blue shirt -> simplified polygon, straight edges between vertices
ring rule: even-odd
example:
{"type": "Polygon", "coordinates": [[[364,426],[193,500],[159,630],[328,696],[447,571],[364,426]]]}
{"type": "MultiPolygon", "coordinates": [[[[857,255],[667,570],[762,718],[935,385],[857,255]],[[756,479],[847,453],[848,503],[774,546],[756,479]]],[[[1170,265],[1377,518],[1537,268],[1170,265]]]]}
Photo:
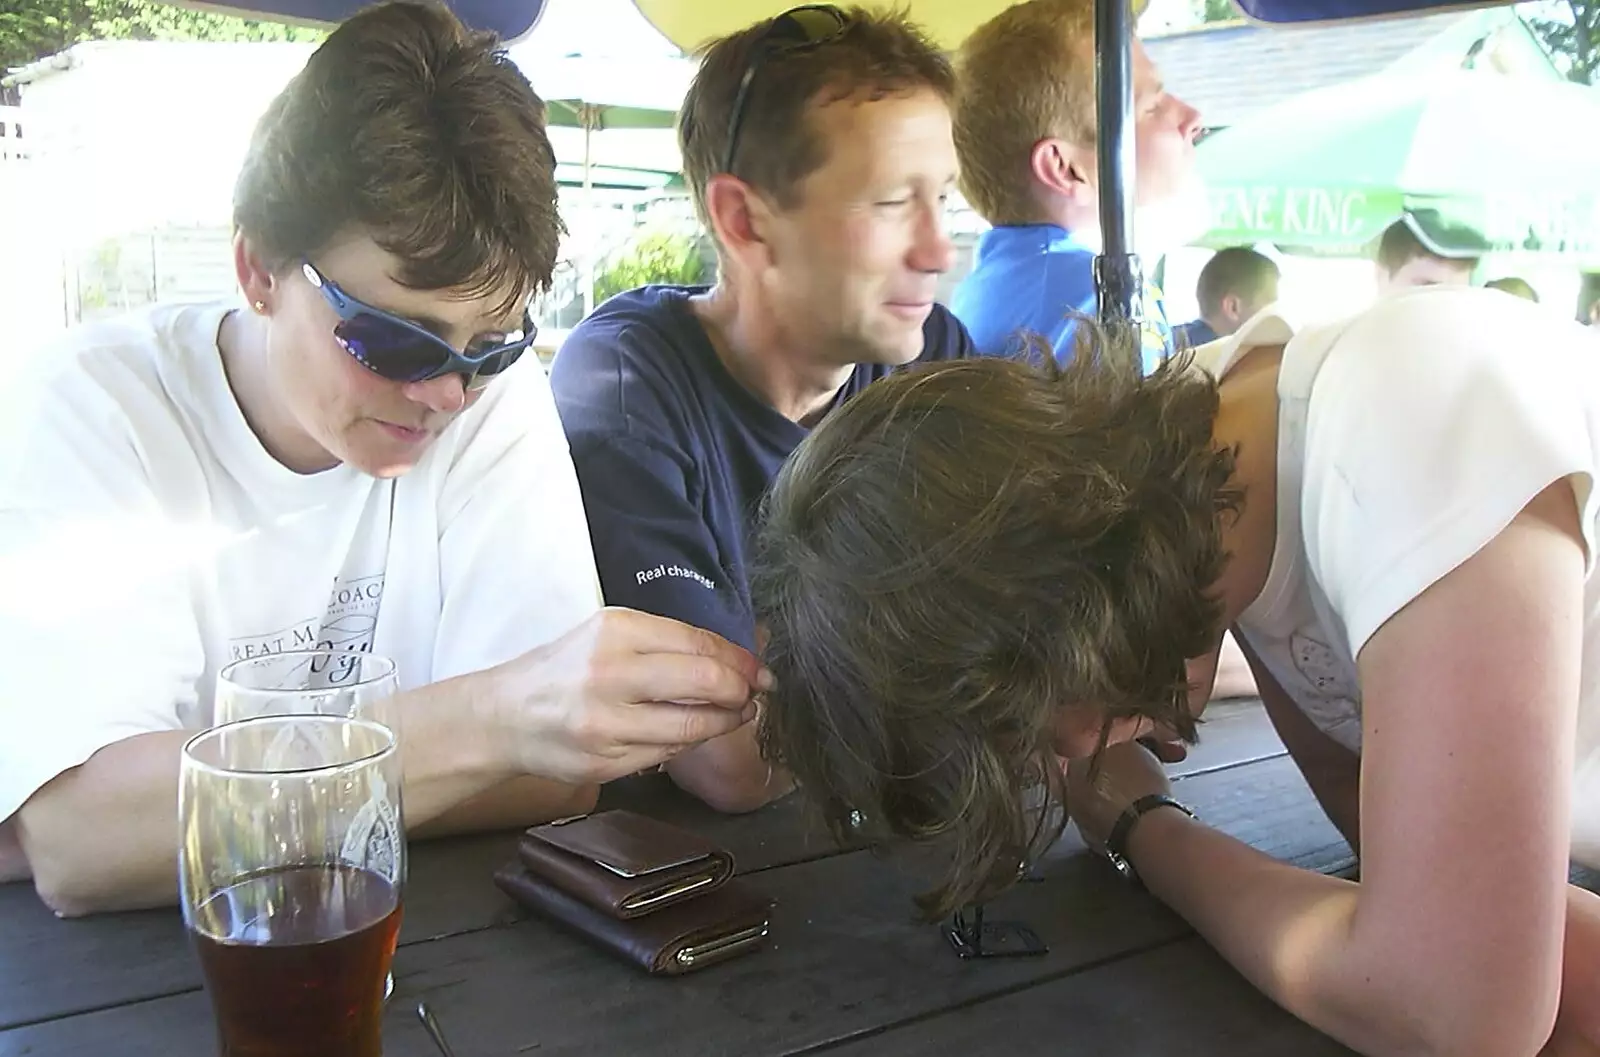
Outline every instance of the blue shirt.
{"type": "MultiPolygon", "coordinates": [[[[605,602],[670,617],[712,631],[748,649],[754,649],[754,625],[746,571],[747,544],[761,498],[783,462],[810,432],[755,396],[727,372],[687,300],[700,289],[653,285],[618,295],[597,308],[565,341],[552,367],[551,382],[581,486],[605,602]]],[[[923,327],[925,350],[917,362],[955,359],[974,353],[964,328],[937,304],[923,327]]],[[[897,368],[859,364],[838,396],[835,406],[897,368]]]]}
{"type": "Polygon", "coordinates": [[[1197,319],[1186,324],[1181,324],[1173,329],[1175,345],[1180,348],[1193,348],[1216,340],[1219,336],[1209,324],[1202,319],[1197,319]]]}
{"type": "MultiPolygon", "coordinates": [[[[951,310],[965,324],[981,355],[1006,355],[1016,353],[1022,332],[1037,334],[1048,342],[1060,363],[1070,359],[1077,316],[1094,317],[1098,306],[1092,266],[1097,253],[1059,225],[1039,224],[994,227],[980,235],[972,271],[959,283],[951,299],[951,310]]],[[[1144,365],[1147,372],[1174,350],[1160,290],[1146,281],[1143,325],[1144,365]]]]}

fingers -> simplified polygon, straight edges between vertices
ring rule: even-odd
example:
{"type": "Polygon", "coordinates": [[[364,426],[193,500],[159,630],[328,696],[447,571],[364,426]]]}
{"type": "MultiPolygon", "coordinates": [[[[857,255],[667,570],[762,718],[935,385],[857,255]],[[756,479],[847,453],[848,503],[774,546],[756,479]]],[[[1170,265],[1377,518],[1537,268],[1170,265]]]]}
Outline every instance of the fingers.
{"type": "Polygon", "coordinates": [[[629,757],[638,752],[654,757],[638,766],[659,762],[701,742],[730,733],[745,724],[749,713],[724,709],[702,704],[646,703],[619,706],[594,713],[586,719],[585,728],[578,735],[579,744],[590,754],[615,758],[629,757]]]}
{"type": "Polygon", "coordinates": [[[1164,764],[1176,764],[1186,759],[1188,751],[1187,746],[1180,741],[1160,739],[1154,736],[1147,736],[1137,739],[1137,743],[1152,753],[1164,764]]]}
{"type": "Polygon", "coordinates": [[[593,687],[596,696],[601,700],[632,704],[667,703],[715,707],[738,714],[751,705],[756,689],[745,672],[710,657],[668,653],[626,654],[609,658],[595,669],[593,687]]]}
{"type": "MultiPolygon", "coordinates": [[[[615,638],[611,644],[622,650],[640,654],[678,654],[706,658],[743,674],[746,681],[760,689],[770,689],[771,677],[750,652],[712,632],[678,621],[633,610],[609,609],[602,614],[615,638]]],[[[656,700],[669,699],[664,693],[650,695],[656,700]]]]}

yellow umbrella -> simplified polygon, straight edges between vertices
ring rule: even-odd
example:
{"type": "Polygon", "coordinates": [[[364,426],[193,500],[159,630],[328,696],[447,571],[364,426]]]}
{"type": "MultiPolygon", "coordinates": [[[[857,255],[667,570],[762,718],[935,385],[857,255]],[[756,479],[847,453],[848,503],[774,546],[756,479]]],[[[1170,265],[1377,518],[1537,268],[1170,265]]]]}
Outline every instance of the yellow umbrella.
{"type": "MultiPolygon", "coordinates": [[[[712,39],[729,34],[774,16],[796,5],[796,0],[635,0],[636,8],[669,40],[686,51],[692,51],[712,39]]],[[[974,29],[1018,0],[859,0],[863,7],[886,9],[906,9],[913,20],[929,33],[939,46],[953,50],[974,29]]],[[[1143,11],[1148,0],[1134,0],[1133,6],[1136,13],[1143,11]]]]}

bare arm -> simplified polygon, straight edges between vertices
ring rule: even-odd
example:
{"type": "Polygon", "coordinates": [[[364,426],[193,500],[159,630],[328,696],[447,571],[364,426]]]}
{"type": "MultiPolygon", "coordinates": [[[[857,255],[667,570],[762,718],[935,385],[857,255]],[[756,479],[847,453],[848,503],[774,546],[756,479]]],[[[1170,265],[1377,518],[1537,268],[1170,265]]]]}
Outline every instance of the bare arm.
{"type": "MultiPolygon", "coordinates": [[[[182,746],[194,732],[181,730],[142,734],[113,743],[36,791],[16,815],[17,830],[43,901],[64,916],[173,903],[176,897],[177,777],[182,746]]],[[[404,741],[406,822],[418,827],[515,773],[480,724],[461,721],[471,707],[471,680],[468,676],[402,695],[399,704],[404,741]]],[[[458,814],[453,820],[457,829],[471,826],[471,818],[458,814]]],[[[570,789],[551,800],[570,801],[570,789]]],[[[536,814],[540,805],[531,802],[525,806],[536,814]]]]}
{"type": "Polygon", "coordinates": [[[595,784],[569,785],[531,776],[524,776],[496,786],[468,799],[425,822],[411,826],[409,836],[422,839],[493,830],[521,828],[553,819],[589,813],[594,809],[600,788],[595,784]]]}
{"type": "Polygon", "coordinates": [[[1600,996],[1600,895],[1569,885],[1566,927],[1563,955],[1562,1002],[1555,1031],[1541,1057],[1600,1057],[1600,1002],[1593,1001],[1593,996],[1600,996]],[[1589,999],[1586,1005],[1581,1001],[1585,997],[1589,999]]]}
{"type": "MultiPolygon", "coordinates": [[[[1360,655],[1365,717],[1362,769],[1363,879],[1360,885],[1291,868],[1171,811],[1154,812],[1134,832],[1129,854],[1153,892],[1184,916],[1243,974],[1289,1011],[1364,1054],[1533,1057],[1552,1037],[1559,1004],[1568,913],[1569,792],[1580,658],[1583,558],[1571,488],[1564,480],[1543,491],[1496,539],[1397,613],[1372,638],[1360,655]],[[1449,702],[1449,722],[1421,702],[1449,702]]],[[[1563,1019],[1594,1018],[1600,993],[1567,994],[1563,1019]]]]}
{"type": "MultiPolygon", "coordinates": [[[[607,609],[555,641],[504,665],[399,695],[406,824],[425,834],[523,824],[584,810],[594,802],[593,785],[661,763],[685,747],[735,730],[755,715],[751,695],[770,680],[750,654],[705,631],[646,614],[607,609]]],[[[172,731],[137,736],[113,743],[36,791],[14,818],[41,897],[57,912],[68,915],[171,903],[176,889],[175,819],[178,759],[188,732],[172,731]]]]}
{"type": "Polygon", "coordinates": [[[734,732],[691,749],[667,763],[666,770],[676,784],[717,811],[735,813],[753,811],[790,791],[794,785],[787,771],[762,761],[756,736],[756,724],[752,723],[734,732]]]}
{"type": "Polygon", "coordinates": [[[31,870],[16,833],[16,829],[13,821],[9,820],[0,824],[0,884],[24,880],[31,878],[31,870]]]}
{"type": "Polygon", "coordinates": [[[1326,814],[1356,853],[1360,853],[1359,805],[1360,781],[1360,758],[1314,725],[1295,704],[1245,641],[1240,637],[1239,646],[1251,666],[1259,695],[1274,727],[1326,814]]]}

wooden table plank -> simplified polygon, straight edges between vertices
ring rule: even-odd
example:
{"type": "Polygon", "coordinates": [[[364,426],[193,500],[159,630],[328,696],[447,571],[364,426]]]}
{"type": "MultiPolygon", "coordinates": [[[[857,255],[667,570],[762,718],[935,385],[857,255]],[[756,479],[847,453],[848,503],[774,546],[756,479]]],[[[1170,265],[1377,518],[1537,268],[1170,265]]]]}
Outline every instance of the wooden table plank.
{"type": "MultiPolygon", "coordinates": [[[[988,1054],[1003,1037],[1006,1057],[1068,1057],[1073,1054],[1126,1056],[1184,1054],[1236,1057],[1348,1057],[1354,1052],[1296,1019],[1259,993],[1199,937],[1190,938],[974,1005],[941,1011],[902,1027],[892,1028],[825,1050],[832,1057],[918,1057],[931,1053],[988,1054]]],[[[1572,883],[1600,892],[1600,872],[1574,866],[1572,883]]]]}
{"type": "MultiPolygon", "coordinates": [[[[56,919],[38,900],[30,884],[0,885],[0,1028],[184,991],[200,985],[199,973],[178,914],[170,909],[65,921],[56,919]]],[[[522,916],[491,882],[492,871],[515,856],[515,831],[421,842],[413,846],[401,944],[444,937],[509,922],[522,916]]],[[[605,792],[601,806],[626,806],[687,825],[731,849],[743,873],[839,852],[807,819],[803,804],[795,797],[743,816],[719,816],[680,791],[663,775],[646,775],[613,783],[605,792]]]]}
{"type": "MultiPolygon", "coordinates": [[[[612,1052],[778,1054],[827,1043],[1063,975],[1188,935],[1185,925],[1150,898],[1130,890],[1070,832],[1035,872],[1042,880],[1021,884],[994,904],[992,915],[1021,917],[1035,927],[1053,947],[1045,958],[963,963],[949,951],[939,929],[912,921],[910,897],[920,880],[870,852],[861,851],[763,871],[751,881],[775,897],[773,949],[681,980],[654,980],[608,958],[542,919],[404,947],[395,961],[401,997],[425,994],[451,1030],[461,1054],[514,1052],[537,1043],[540,1054],[612,1052]]],[[[1342,864],[1348,855],[1287,759],[1279,758],[1186,779],[1179,786],[1211,822],[1303,865],[1326,867],[1342,864]]],[[[0,1053],[98,1054],[114,1039],[124,1054],[180,1052],[210,1031],[202,996],[191,993],[0,1033],[0,1053]]],[[[396,1024],[395,1053],[404,1054],[407,1025],[396,1024]]]]}
{"type": "MultiPolygon", "coordinates": [[[[772,948],[695,975],[673,980],[652,979],[593,950],[586,942],[539,919],[406,947],[396,957],[397,998],[405,1004],[424,994],[443,1022],[460,1057],[537,1048],[540,1055],[613,1053],[776,1055],[916,1016],[1177,938],[1185,928],[1172,914],[1109,876],[1103,865],[1083,854],[1056,865],[1050,882],[1021,885],[998,902],[995,913],[1020,914],[1050,936],[1052,950],[1046,957],[965,964],[953,955],[936,927],[910,920],[913,879],[865,850],[763,873],[754,883],[774,899],[772,948]]],[[[66,1057],[106,1053],[114,1039],[125,1055],[179,1053],[204,1034],[191,1022],[196,1009],[186,994],[0,1034],[0,1053],[33,1051],[66,1057]]]]}
{"type": "Polygon", "coordinates": [[[1259,699],[1249,698],[1214,702],[1209,705],[1198,728],[1198,743],[1189,748],[1188,758],[1168,769],[1171,774],[1177,776],[1208,772],[1285,754],[1286,750],[1267,716],[1259,699]]]}
{"type": "MultiPolygon", "coordinates": [[[[1307,1057],[1335,1057],[1349,1053],[1335,1042],[1302,1026],[1258,994],[1198,939],[1190,938],[982,1002],[940,1010],[905,1025],[863,1035],[820,1050],[843,1057],[890,1057],[944,1053],[991,1054],[996,1038],[1005,1037],[1008,1057],[1104,1054],[1119,1057],[1166,1057],[1171,1054],[1226,1054],[1230,1057],[1278,1057],[1289,1052],[1307,1057]]],[[[63,1050],[60,1034],[0,1034],[0,1057],[65,1057],[115,1054],[204,1054],[212,1044],[211,1014],[203,993],[192,992],[160,1003],[74,1018],[75,1032],[63,1050]],[[130,1038],[160,1040],[145,1051],[129,1050],[130,1038]]],[[[420,978],[403,976],[398,997],[385,1021],[386,1051],[391,1057],[437,1057],[417,1025],[412,1012],[420,978]]],[[[448,983],[429,996],[460,1055],[519,1052],[482,1046],[477,1026],[462,1018],[459,1005],[440,998],[448,983]]],[[[675,1000],[678,987],[691,981],[654,981],[631,973],[621,979],[632,1015],[651,1017],[656,990],[675,1000]]],[[[533,1025],[543,1017],[537,995],[529,994],[527,1019],[533,1025]]],[[[1574,878],[1593,888],[1600,877],[1589,871],[1574,878]]],[[[732,964],[700,978],[708,983],[732,964]]],[[[610,1053],[596,1041],[590,1053],[610,1053]]],[[[545,1053],[543,1046],[523,1053],[545,1053]]]]}
{"type": "MultiPolygon", "coordinates": [[[[177,917],[170,910],[117,915],[81,921],[58,921],[38,902],[29,884],[0,885],[0,1028],[181,992],[199,985],[198,971],[177,917]]],[[[497,833],[419,843],[413,849],[402,944],[435,939],[507,923],[522,916],[489,881],[494,870],[513,856],[516,833],[497,833]]],[[[742,816],[717,816],[657,773],[611,783],[603,793],[601,807],[628,807],[696,829],[730,849],[745,874],[839,853],[797,796],[742,816]]],[[[1283,751],[1258,702],[1227,702],[1212,706],[1193,754],[1175,773],[1219,770],[1283,751]]],[[[1258,827],[1254,836],[1270,842],[1271,835],[1258,827]]]]}
{"type": "Polygon", "coordinates": [[[931,1053],[980,1055],[996,1052],[1001,1039],[1006,1057],[1071,1057],[1077,1055],[1135,1057],[1178,1054],[1223,1057],[1353,1057],[1353,1052],[1280,1009],[1241,977],[1197,936],[972,1006],[942,1011],[909,1025],[873,1034],[825,1050],[832,1057],[921,1057],[931,1053]]]}
{"type": "MultiPolygon", "coordinates": [[[[682,825],[714,840],[733,854],[740,873],[751,873],[843,852],[812,818],[802,798],[793,795],[752,813],[734,816],[717,814],[678,788],[663,774],[648,774],[613,782],[604,789],[598,809],[626,808],[682,825]]],[[[490,880],[494,871],[515,857],[517,830],[418,843],[413,850],[401,944],[454,935],[504,923],[519,916],[490,880]]]]}
{"type": "Polygon", "coordinates": [[[198,968],[176,911],[166,910],[119,914],[97,919],[59,920],[44,907],[28,884],[0,886],[0,1028],[115,1005],[128,1001],[179,991],[198,982],[198,968]]]}

